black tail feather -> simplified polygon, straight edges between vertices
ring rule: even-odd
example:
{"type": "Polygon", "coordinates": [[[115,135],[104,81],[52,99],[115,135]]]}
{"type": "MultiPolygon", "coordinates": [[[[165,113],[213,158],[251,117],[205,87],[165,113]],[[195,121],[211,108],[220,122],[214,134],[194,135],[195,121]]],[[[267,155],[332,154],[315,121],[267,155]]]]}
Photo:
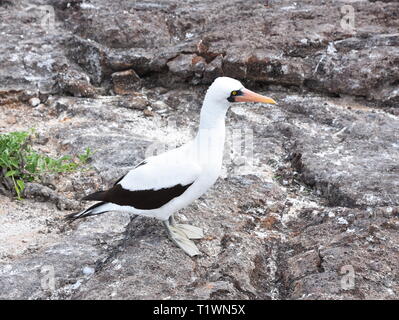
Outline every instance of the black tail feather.
{"type": "Polygon", "coordinates": [[[79,215],[80,212],[74,212],[76,213],[69,214],[64,217],[64,219],[71,222],[81,217],[79,215]]]}
{"type": "MultiPolygon", "coordinates": [[[[88,216],[93,215],[92,210],[106,203],[104,202],[100,202],[95,204],[83,211],[81,211],[66,215],[64,218],[68,221],[72,221],[71,222],[77,219],[83,218],[88,216]]],[[[105,212],[100,212],[103,213],[105,212]]]]}

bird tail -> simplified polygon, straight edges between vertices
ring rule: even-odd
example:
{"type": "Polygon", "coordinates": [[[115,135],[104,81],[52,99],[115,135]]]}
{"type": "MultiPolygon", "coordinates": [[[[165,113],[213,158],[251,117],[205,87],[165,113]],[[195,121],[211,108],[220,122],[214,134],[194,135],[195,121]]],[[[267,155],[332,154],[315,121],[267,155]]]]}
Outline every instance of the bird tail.
{"type": "Polygon", "coordinates": [[[109,211],[106,207],[107,202],[99,202],[101,203],[97,203],[90,207],[82,211],[70,214],[65,216],[65,220],[73,221],[77,219],[82,218],[93,215],[101,214],[106,212],[109,211]]]}

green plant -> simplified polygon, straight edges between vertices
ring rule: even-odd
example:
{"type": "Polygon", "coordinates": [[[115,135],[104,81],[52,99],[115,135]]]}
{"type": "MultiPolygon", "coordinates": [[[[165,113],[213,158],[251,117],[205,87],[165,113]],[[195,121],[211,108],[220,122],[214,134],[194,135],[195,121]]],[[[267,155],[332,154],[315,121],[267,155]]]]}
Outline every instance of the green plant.
{"type": "Polygon", "coordinates": [[[35,151],[32,147],[32,143],[33,129],[29,132],[24,131],[20,132],[12,132],[5,134],[0,134],[0,183],[10,190],[14,190],[18,199],[21,199],[22,191],[24,190],[26,182],[36,181],[40,182],[40,178],[43,174],[52,173],[59,173],[73,171],[77,170],[81,166],[87,163],[92,154],[91,150],[87,148],[84,153],[74,157],[67,155],[55,159],[35,151]]]}

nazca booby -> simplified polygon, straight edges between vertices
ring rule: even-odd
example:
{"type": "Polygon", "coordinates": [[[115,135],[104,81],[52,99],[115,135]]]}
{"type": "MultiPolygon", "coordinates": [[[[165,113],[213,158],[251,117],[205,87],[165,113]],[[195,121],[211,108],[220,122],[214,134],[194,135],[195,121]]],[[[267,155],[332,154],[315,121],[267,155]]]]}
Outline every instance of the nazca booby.
{"type": "Polygon", "coordinates": [[[192,257],[201,253],[191,239],[199,239],[203,237],[203,232],[200,228],[185,224],[176,224],[173,214],[177,211],[187,206],[202,195],[215,183],[221,172],[224,145],[225,141],[225,119],[226,113],[231,103],[240,102],[259,102],[273,104],[277,103],[272,99],[255,93],[247,89],[237,80],[227,77],[219,77],[210,86],[205,96],[200,115],[200,123],[198,132],[195,138],[182,146],[155,156],[148,157],[116,182],[113,187],[105,191],[99,191],[82,198],[85,200],[100,201],[87,209],[67,216],[71,220],[104,213],[108,211],[123,211],[139,215],[156,218],[162,220],[170,239],[192,257]]]}

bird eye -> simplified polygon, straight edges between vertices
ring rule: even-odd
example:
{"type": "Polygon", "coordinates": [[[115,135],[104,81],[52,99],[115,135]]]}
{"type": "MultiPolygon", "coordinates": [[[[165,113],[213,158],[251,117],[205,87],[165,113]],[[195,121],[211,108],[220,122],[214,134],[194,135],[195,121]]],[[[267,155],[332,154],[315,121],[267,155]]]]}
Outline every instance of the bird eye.
{"type": "Polygon", "coordinates": [[[235,96],[239,93],[236,91],[232,91],[231,95],[232,94],[234,96],[235,96]]]}

